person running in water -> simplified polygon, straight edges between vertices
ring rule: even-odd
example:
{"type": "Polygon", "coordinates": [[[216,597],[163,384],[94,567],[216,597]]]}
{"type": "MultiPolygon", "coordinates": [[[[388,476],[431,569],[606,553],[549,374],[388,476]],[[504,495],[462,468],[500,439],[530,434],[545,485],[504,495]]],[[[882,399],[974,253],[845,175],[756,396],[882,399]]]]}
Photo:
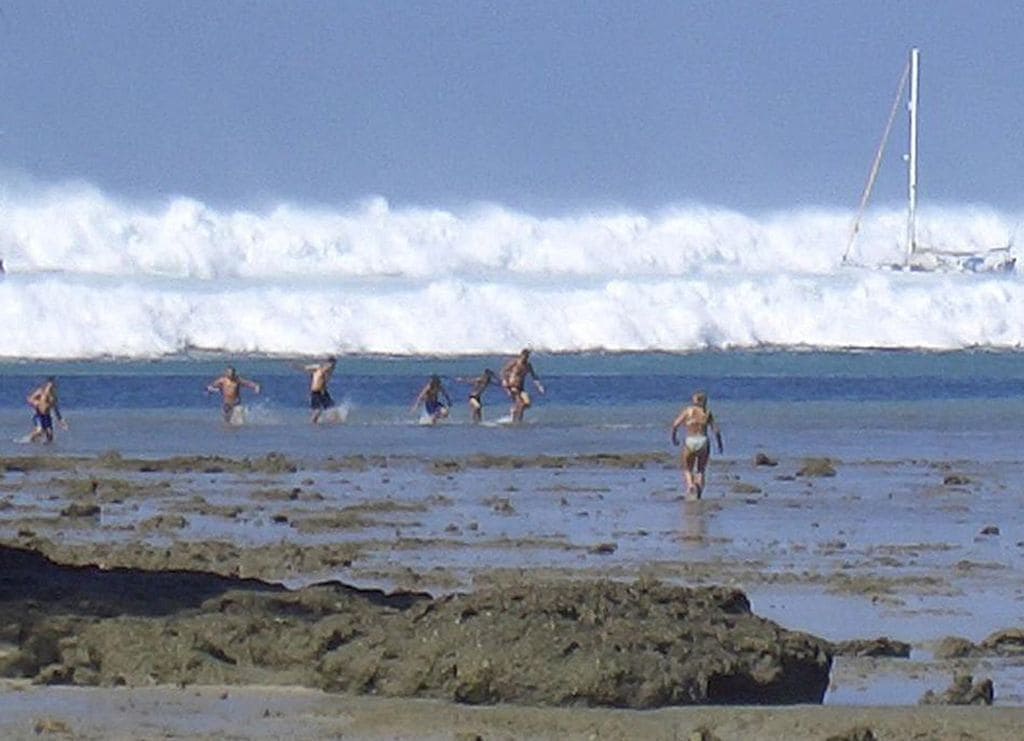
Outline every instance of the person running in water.
{"type": "Polygon", "coordinates": [[[471,385],[468,401],[471,412],[471,418],[474,423],[482,422],[483,395],[491,383],[498,384],[500,380],[497,375],[490,368],[486,368],[481,375],[473,378],[457,378],[456,380],[460,382],[467,383],[471,385]]]}
{"type": "Polygon", "coordinates": [[[224,374],[209,384],[206,389],[207,393],[222,393],[222,407],[223,419],[226,424],[241,423],[240,417],[236,417],[236,411],[241,405],[241,387],[251,388],[256,394],[260,394],[260,385],[250,380],[245,379],[238,375],[234,367],[228,366],[224,374]]]}
{"type": "Polygon", "coordinates": [[[330,394],[328,386],[336,366],[337,360],[335,356],[328,356],[323,363],[301,366],[304,371],[311,374],[310,391],[310,406],[312,413],[310,420],[312,424],[317,424],[324,412],[334,407],[335,403],[330,394]]]}
{"type": "Polygon", "coordinates": [[[705,472],[710,456],[709,429],[714,432],[719,455],[723,452],[722,438],[717,424],[708,406],[707,394],[701,390],[693,394],[690,405],[683,408],[672,424],[671,437],[673,445],[679,445],[677,432],[680,427],[685,427],[686,435],[682,451],[682,464],[684,479],[686,486],[686,498],[692,500],[700,499],[705,485],[705,472]]]}
{"type": "Polygon", "coordinates": [[[30,442],[36,442],[43,438],[45,443],[52,443],[54,439],[53,417],[56,417],[62,428],[68,430],[68,425],[61,413],[57,393],[57,384],[54,376],[49,376],[43,384],[31,392],[26,398],[27,403],[31,406],[34,412],[33,420],[34,428],[26,440],[30,442]]]}
{"type": "Polygon", "coordinates": [[[440,377],[432,374],[428,382],[420,392],[413,403],[411,408],[413,412],[422,403],[429,418],[430,424],[434,424],[439,420],[447,417],[452,403],[449,394],[442,384],[440,377]],[[444,402],[440,401],[443,396],[444,402]]]}
{"type": "Polygon", "coordinates": [[[502,384],[512,401],[513,405],[511,410],[512,422],[517,423],[522,421],[526,409],[531,406],[531,399],[525,388],[525,383],[527,376],[531,377],[538,391],[544,395],[545,390],[530,361],[530,349],[523,349],[518,356],[507,362],[502,369],[501,374],[502,384]]]}

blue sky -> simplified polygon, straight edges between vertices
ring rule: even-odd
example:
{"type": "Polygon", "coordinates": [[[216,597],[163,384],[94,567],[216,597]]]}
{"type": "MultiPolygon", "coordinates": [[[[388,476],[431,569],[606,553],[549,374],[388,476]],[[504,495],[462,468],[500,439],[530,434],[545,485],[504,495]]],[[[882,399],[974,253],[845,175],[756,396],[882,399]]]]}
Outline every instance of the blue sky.
{"type": "MultiPolygon", "coordinates": [[[[922,48],[921,196],[925,202],[982,203],[1005,209],[1024,206],[1024,5],[1012,2],[791,2],[532,2],[412,2],[0,0],[0,168],[43,181],[86,180],[114,194],[136,198],[188,195],[216,204],[253,206],[278,200],[338,205],[381,194],[394,203],[450,206],[479,200],[552,211],[619,206],[646,208],[696,202],[751,211],[820,206],[855,207],[910,45],[922,48]]],[[[900,202],[904,188],[900,161],[905,133],[900,127],[880,183],[879,201],[900,202]]]]}

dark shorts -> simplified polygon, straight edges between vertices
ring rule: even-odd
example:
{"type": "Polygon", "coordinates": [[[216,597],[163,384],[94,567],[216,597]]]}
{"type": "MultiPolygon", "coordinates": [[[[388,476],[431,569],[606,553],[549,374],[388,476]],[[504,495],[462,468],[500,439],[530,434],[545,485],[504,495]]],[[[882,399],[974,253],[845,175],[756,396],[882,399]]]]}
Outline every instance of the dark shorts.
{"type": "Polygon", "coordinates": [[[37,428],[48,431],[53,429],[52,413],[36,413],[33,418],[33,422],[37,428]]]}
{"type": "Polygon", "coordinates": [[[313,409],[325,410],[334,406],[334,402],[328,391],[313,391],[310,395],[310,408],[313,409]]]}
{"type": "Polygon", "coordinates": [[[425,406],[426,412],[431,415],[435,415],[445,408],[441,402],[437,401],[426,401],[425,406]]]}

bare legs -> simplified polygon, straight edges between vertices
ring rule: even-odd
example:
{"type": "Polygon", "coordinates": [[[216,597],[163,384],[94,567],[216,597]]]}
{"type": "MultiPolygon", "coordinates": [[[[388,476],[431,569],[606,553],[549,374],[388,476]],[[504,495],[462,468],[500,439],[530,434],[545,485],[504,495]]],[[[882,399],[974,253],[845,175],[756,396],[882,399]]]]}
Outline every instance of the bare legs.
{"type": "Polygon", "coordinates": [[[523,421],[525,410],[531,406],[531,401],[528,394],[524,391],[520,391],[512,395],[513,405],[511,410],[512,422],[518,423],[523,421]]]}
{"type": "Polygon", "coordinates": [[[709,457],[709,445],[706,445],[697,452],[684,448],[682,455],[683,472],[686,489],[685,495],[687,499],[701,499],[705,481],[705,473],[709,457]]]}

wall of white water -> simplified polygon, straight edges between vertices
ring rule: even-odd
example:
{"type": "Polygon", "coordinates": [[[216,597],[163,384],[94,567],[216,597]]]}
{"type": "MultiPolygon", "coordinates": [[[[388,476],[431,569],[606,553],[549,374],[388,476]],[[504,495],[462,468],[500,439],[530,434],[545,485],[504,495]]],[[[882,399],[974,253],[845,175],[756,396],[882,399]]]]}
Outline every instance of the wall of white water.
{"type": "MultiPolygon", "coordinates": [[[[0,253],[9,272],[0,283],[0,357],[156,356],[195,347],[235,352],[316,354],[328,351],[447,354],[510,351],[527,344],[540,350],[680,350],[763,346],[962,348],[974,346],[1013,348],[1024,345],[1024,280],[1020,273],[1004,276],[917,274],[842,267],[853,212],[812,208],[755,215],[701,206],[685,206],[644,213],[624,209],[546,218],[487,204],[456,210],[390,207],[382,198],[336,209],[279,205],[261,211],[219,210],[187,198],[149,206],[122,202],[82,185],[5,197],[0,210],[0,253]]],[[[1014,236],[1018,217],[981,208],[949,207],[921,213],[920,240],[939,248],[1001,246],[1014,236]]],[[[900,260],[905,216],[896,208],[868,212],[852,256],[871,266],[900,260]]]]}

